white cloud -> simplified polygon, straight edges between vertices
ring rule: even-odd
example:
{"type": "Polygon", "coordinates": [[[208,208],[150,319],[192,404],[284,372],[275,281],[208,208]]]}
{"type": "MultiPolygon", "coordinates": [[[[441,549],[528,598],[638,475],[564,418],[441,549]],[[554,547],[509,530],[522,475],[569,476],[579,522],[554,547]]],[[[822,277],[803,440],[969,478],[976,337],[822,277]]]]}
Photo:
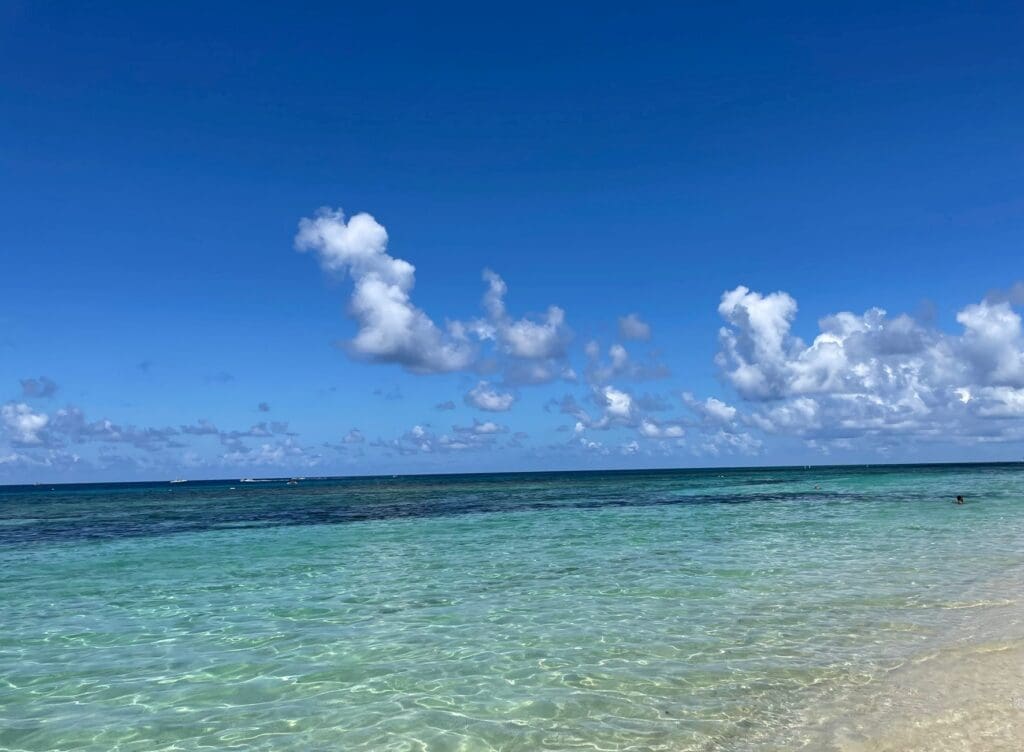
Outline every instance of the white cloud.
{"type": "Polygon", "coordinates": [[[669,375],[668,367],[650,358],[646,363],[633,362],[626,348],[617,342],[608,348],[608,361],[602,361],[600,354],[600,345],[595,341],[589,341],[584,349],[588,361],[586,371],[587,381],[592,384],[604,384],[614,379],[624,379],[639,381],[664,378],[669,375]]]}
{"type": "Polygon", "coordinates": [[[684,392],[682,396],[683,402],[698,415],[710,422],[731,425],[737,417],[738,409],[714,397],[710,397],[703,401],[699,401],[690,392],[684,392]]]}
{"type": "Polygon", "coordinates": [[[964,326],[965,331],[961,340],[963,352],[974,373],[975,377],[980,383],[1024,388],[1024,347],[1021,318],[1010,306],[1008,302],[993,303],[983,302],[975,305],[969,305],[957,314],[957,321],[964,326]]]}
{"type": "Polygon", "coordinates": [[[262,443],[252,449],[241,447],[236,448],[223,454],[220,458],[222,462],[229,465],[257,467],[261,466],[294,467],[310,468],[319,465],[322,459],[318,454],[313,454],[289,437],[281,441],[262,443]]]}
{"type": "MultiPolygon", "coordinates": [[[[913,435],[922,440],[1016,439],[1024,435],[1024,428],[1006,420],[1018,416],[1024,401],[1024,336],[1021,318],[1007,300],[989,300],[966,306],[956,316],[963,331],[952,334],[925,326],[904,315],[890,317],[883,309],[873,308],[860,315],[842,311],[819,321],[820,332],[808,346],[790,331],[797,309],[796,301],[783,291],[766,296],[740,287],[723,294],[719,311],[727,323],[720,332],[722,347],[717,359],[725,377],[747,401],[765,404],[747,416],[736,416],[762,431],[791,434],[819,440],[841,440],[864,435],[913,435]]],[[[710,415],[710,401],[703,410],[710,415]]]]}
{"type": "Polygon", "coordinates": [[[492,421],[486,421],[482,422],[475,419],[472,426],[453,426],[453,432],[463,434],[474,434],[480,436],[492,435],[504,433],[508,431],[507,427],[496,423],[492,421]]]}
{"type": "Polygon", "coordinates": [[[481,365],[479,348],[471,339],[492,343],[508,383],[546,383],[570,372],[561,362],[571,337],[564,310],[552,304],[541,317],[511,318],[503,302],[508,288],[499,275],[487,269],[483,275],[488,287],[482,301],[487,317],[469,322],[450,320],[443,329],[410,300],[415,281],[415,267],[409,262],[389,255],[387,230],[369,214],[359,213],[347,220],[341,210],[321,209],[314,217],[301,219],[294,243],[297,251],[314,251],[325,271],[350,275],[355,285],[348,309],[358,325],[358,332],[347,345],[353,355],[373,362],[396,363],[415,373],[436,373],[462,370],[481,365]]]}
{"type": "Polygon", "coordinates": [[[733,328],[724,327],[719,331],[723,349],[718,358],[728,378],[742,396],[751,399],[778,397],[786,373],[780,373],[788,363],[791,349],[788,345],[789,330],[797,309],[795,300],[785,293],[779,292],[765,296],[740,286],[723,294],[718,310],[720,314],[733,328]]]}
{"type": "Polygon", "coordinates": [[[1024,389],[1017,389],[1005,386],[985,387],[979,391],[980,405],[978,409],[978,414],[983,417],[1019,418],[1024,417],[1024,389]]]}
{"type": "Polygon", "coordinates": [[[571,334],[566,324],[564,311],[558,306],[550,306],[539,322],[525,318],[513,320],[507,314],[504,299],[508,287],[499,275],[488,269],[483,272],[483,278],[488,285],[483,301],[488,317],[487,322],[477,322],[478,330],[483,337],[497,340],[507,354],[518,358],[538,360],[558,358],[562,357],[571,334]]]}
{"type": "Polygon", "coordinates": [[[507,432],[508,428],[489,421],[485,422],[475,421],[472,426],[453,426],[453,435],[444,434],[439,436],[426,426],[416,425],[395,439],[375,441],[370,445],[390,453],[396,453],[400,455],[459,453],[472,450],[487,450],[495,448],[497,435],[507,432]]]}
{"type": "Polygon", "coordinates": [[[754,455],[760,453],[764,443],[759,439],[746,432],[732,432],[721,429],[703,437],[703,441],[697,449],[698,453],[707,454],[717,456],[724,453],[729,454],[754,455]]]}
{"type": "Polygon", "coordinates": [[[682,438],[685,434],[685,430],[682,425],[672,423],[662,424],[652,418],[642,418],[637,430],[643,436],[647,438],[682,438]]]}
{"type": "Polygon", "coordinates": [[[640,340],[645,341],[650,339],[651,335],[651,329],[649,324],[645,322],[635,313],[631,313],[626,316],[619,318],[619,331],[622,338],[628,340],[640,340]]]}
{"type": "Polygon", "coordinates": [[[515,402],[515,394],[497,391],[486,381],[481,381],[464,396],[466,404],[485,411],[498,412],[508,411],[515,402]]]}
{"type": "Polygon", "coordinates": [[[578,440],[579,446],[581,446],[584,450],[602,455],[609,455],[609,451],[602,442],[591,440],[585,437],[580,437],[578,440]]]}
{"type": "Polygon", "coordinates": [[[0,407],[0,416],[6,429],[16,442],[24,444],[33,445],[42,443],[41,433],[51,420],[46,413],[37,413],[27,404],[9,402],[0,407]]]}
{"type": "Polygon", "coordinates": [[[709,397],[704,404],[704,408],[707,415],[721,422],[730,423],[736,417],[737,409],[713,397],[709,397]]]}
{"type": "Polygon", "coordinates": [[[467,368],[475,355],[459,324],[450,325],[445,333],[421,310],[412,303],[410,296],[415,280],[415,268],[407,261],[393,257],[387,253],[388,232],[370,214],[357,214],[347,221],[340,210],[321,209],[315,217],[301,219],[294,244],[299,251],[314,251],[327,271],[350,274],[355,286],[349,307],[360,328],[349,346],[354,354],[372,361],[400,364],[411,371],[419,373],[447,372],[467,368]]]}
{"type": "Polygon", "coordinates": [[[632,414],[633,404],[632,397],[626,392],[617,389],[612,386],[605,386],[600,393],[603,397],[606,414],[613,419],[628,420],[632,414]]]}

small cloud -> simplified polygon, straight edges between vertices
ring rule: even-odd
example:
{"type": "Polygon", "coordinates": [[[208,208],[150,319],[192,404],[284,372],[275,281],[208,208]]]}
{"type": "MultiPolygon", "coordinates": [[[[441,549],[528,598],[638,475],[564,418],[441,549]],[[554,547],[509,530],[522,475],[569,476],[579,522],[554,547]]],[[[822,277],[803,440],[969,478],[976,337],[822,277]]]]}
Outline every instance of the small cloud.
{"type": "Polygon", "coordinates": [[[643,418],[638,426],[638,430],[641,435],[646,438],[681,438],[685,435],[685,431],[683,427],[677,423],[660,423],[651,418],[643,418]]]}
{"type": "Polygon", "coordinates": [[[179,428],[183,434],[200,436],[207,435],[217,435],[221,432],[212,422],[206,419],[200,419],[197,423],[189,425],[184,425],[179,428]]]}
{"type": "Polygon", "coordinates": [[[695,413],[707,421],[729,425],[737,418],[738,410],[734,407],[714,397],[709,397],[703,401],[699,401],[689,392],[682,392],[682,402],[695,413]]]}
{"type": "Polygon", "coordinates": [[[505,433],[509,430],[507,426],[500,425],[492,421],[484,421],[474,420],[473,425],[469,426],[452,426],[453,432],[458,434],[491,435],[505,433]]]}
{"type": "Polygon", "coordinates": [[[151,360],[145,359],[136,364],[137,369],[144,373],[149,373],[155,364],[151,360]]]}
{"type": "Polygon", "coordinates": [[[365,438],[361,431],[357,428],[352,428],[342,439],[342,443],[347,444],[360,444],[365,442],[365,438]]]}
{"type": "Polygon", "coordinates": [[[256,408],[261,412],[268,412],[271,410],[270,405],[266,402],[260,402],[256,408]]]}
{"type": "Polygon", "coordinates": [[[454,402],[450,400],[438,403],[434,406],[436,410],[443,411],[449,411],[453,410],[457,407],[454,402]]]}
{"type": "Polygon", "coordinates": [[[48,398],[53,396],[58,390],[58,385],[52,380],[45,376],[40,376],[38,379],[34,378],[29,378],[20,380],[23,398],[48,398]]]}
{"type": "Polygon", "coordinates": [[[619,318],[619,327],[620,335],[623,339],[647,341],[651,336],[651,329],[649,324],[645,322],[635,313],[631,313],[626,316],[619,318]]]}
{"type": "Polygon", "coordinates": [[[493,412],[500,412],[509,411],[516,399],[514,394],[495,390],[487,381],[481,381],[464,396],[466,404],[481,410],[493,412]]]}
{"type": "Polygon", "coordinates": [[[13,440],[20,444],[33,445],[42,444],[41,433],[50,422],[50,417],[43,413],[38,413],[26,404],[9,402],[0,407],[0,419],[13,440]]]}
{"type": "Polygon", "coordinates": [[[617,389],[609,385],[603,388],[599,393],[599,402],[604,407],[607,414],[613,418],[626,419],[630,418],[633,410],[633,403],[631,395],[626,392],[617,389]]]}

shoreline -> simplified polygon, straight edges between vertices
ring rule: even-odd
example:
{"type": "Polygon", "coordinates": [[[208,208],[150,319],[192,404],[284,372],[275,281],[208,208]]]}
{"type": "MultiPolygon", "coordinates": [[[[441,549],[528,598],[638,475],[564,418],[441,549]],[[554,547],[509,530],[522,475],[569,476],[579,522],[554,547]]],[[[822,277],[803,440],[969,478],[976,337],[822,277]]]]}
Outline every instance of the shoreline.
{"type": "Polygon", "coordinates": [[[870,703],[866,709],[853,715],[841,715],[825,725],[817,739],[808,739],[804,747],[812,749],[832,749],[843,752],[910,752],[914,750],[971,750],[975,752],[999,752],[1019,749],[1024,735],[1024,637],[1011,641],[954,647],[919,659],[894,670],[877,686],[872,687],[870,703]]]}
{"type": "Polygon", "coordinates": [[[834,752],[1017,752],[1024,739],[1024,596],[1019,591],[1019,578],[1012,576],[1022,568],[1018,565],[995,581],[985,583],[985,597],[946,605],[950,613],[950,638],[939,637],[920,652],[858,688],[833,688],[838,694],[806,707],[802,718],[785,733],[783,740],[751,747],[774,752],[798,749],[834,752]],[[1002,590],[1005,597],[992,597],[1002,590]]]}

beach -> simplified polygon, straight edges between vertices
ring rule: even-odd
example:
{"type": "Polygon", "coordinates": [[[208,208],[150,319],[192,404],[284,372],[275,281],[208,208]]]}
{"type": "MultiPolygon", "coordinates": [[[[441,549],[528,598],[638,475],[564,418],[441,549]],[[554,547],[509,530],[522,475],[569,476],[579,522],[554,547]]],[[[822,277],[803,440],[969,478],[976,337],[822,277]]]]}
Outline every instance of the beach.
{"type": "Polygon", "coordinates": [[[0,750],[390,749],[397,750],[1010,750],[1024,737],[1024,537],[1024,475],[1020,464],[555,473],[304,480],[297,485],[206,482],[0,488],[0,602],[5,610],[0,646],[0,750]]]}

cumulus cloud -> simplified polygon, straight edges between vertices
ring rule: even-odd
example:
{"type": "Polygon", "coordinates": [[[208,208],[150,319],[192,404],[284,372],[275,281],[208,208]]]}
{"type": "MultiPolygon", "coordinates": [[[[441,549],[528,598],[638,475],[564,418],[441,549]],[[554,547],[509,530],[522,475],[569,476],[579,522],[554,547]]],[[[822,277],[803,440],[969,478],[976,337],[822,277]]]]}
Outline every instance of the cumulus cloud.
{"type": "Polygon", "coordinates": [[[486,411],[495,412],[502,412],[510,410],[516,399],[514,394],[496,390],[488,381],[480,381],[474,388],[467,392],[464,398],[467,405],[486,411]]]}
{"type": "MultiPolygon", "coordinates": [[[[661,420],[648,414],[650,399],[640,401],[627,391],[611,385],[593,388],[590,399],[600,410],[593,416],[569,393],[559,400],[550,400],[544,407],[549,412],[556,408],[560,413],[574,418],[573,435],[579,435],[588,430],[607,431],[614,429],[633,429],[641,437],[651,439],[681,439],[686,432],[682,422],[677,420],[661,420]]],[[[654,408],[660,410],[664,406],[655,400],[654,408]]]]}
{"type": "Polygon", "coordinates": [[[400,364],[412,372],[431,373],[460,370],[468,366],[473,359],[473,350],[459,325],[452,325],[445,332],[424,312],[413,304],[410,295],[415,283],[415,267],[408,262],[387,253],[388,236],[385,228],[367,213],[356,214],[347,221],[341,210],[321,209],[314,217],[301,219],[295,241],[296,250],[314,252],[325,270],[351,276],[355,287],[349,307],[360,329],[349,345],[352,353],[371,361],[400,364]]]}
{"type": "Polygon", "coordinates": [[[48,412],[37,411],[25,403],[9,402],[0,406],[0,439],[6,439],[7,447],[0,441],[4,472],[31,472],[33,468],[45,468],[51,471],[74,471],[78,468],[149,474],[178,472],[185,465],[192,467],[240,464],[310,467],[319,462],[319,455],[298,444],[287,423],[282,421],[259,422],[244,430],[223,431],[206,419],[180,426],[140,426],[120,423],[107,418],[89,419],[80,407],[70,405],[48,412]],[[217,440],[226,450],[223,455],[203,460],[186,441],[203,441],[207,436],[217,440]],[[250,443],[257,439],[262,442],[255,446],[250,443]]]}
{"type": "Polygon", "coordinates": [[[631,395],[612,386],[606,386],[597,393],[603,402],[603,406],[607,415],[612,419],[627,420],[632,416],[633,402],[631,395]]]}
{"type": "Polygon", "coordinates": [[[649,324],[645,322],[635,313],[631,313],[627,315],[619,318],[619,328],[620,336],[626,340],[635,340],[646,341],[650,339],[651,335],[651,329],[649,324]]]}
{"type": "Polygon", "coordinates": [[[296,250],[315,253],[325,271],[351,277],[354,287],[349,309],[359,328],[355,337],[347,345],[353,355],[373,362],[396,363],[415,373],[440,373],[476,368],[484,372],[479,343],[490,343],[509,383],[543,383],[568,374],[570,369],[561,364],[571,335],[563,308],[552,305],[539,317],[514,318],[507,313],[504,299],[508,289],[504,281],[490,269],[483,272],[487,288],[483,301],[486,317],[467,322],[452,319],[442,328],[412,302],[411,293],[415,283],[415,268],[408,261],[389,255],[387,230],[370,215],[362,212],[347,219],[340,210],[322,209],[313,217],[301,219],[295,241],[296,250]]]}
{"type": "Polygon", "coordinates": [[[164,449],[185,447],[176,437],[181,433],[175,427],[139,427],[132,425],[123,425],[107,419],[89,421],[81,409],[72,405],[58,410],[54,413],[50,424],[51,440],[56,441],[66,441],[79,444],[92,442],[128,444],[138,449],[148,451],[158,451],[164,449]]]}
{"type": "Polygon", "coordinates": [[[495,439],[496,434],[502,433],[507,429],[494,423],[474,421],[474,425],[464,427],[454,426],[452,435],[447,434],[437,435],[429,426],[417,424],[396,438],[389,440],[376,439],[371,445],[388,453],[403,455],[460,453],[473,450],[488,450],[496,446],[495,439]]]}
{"type": "Polygon", "coordinates": [[[511,384],[542,384],[560,378],[570,381],[575,380],[576,374],[565,362],[566,351],[572,336],[564,310],[552,304],[543,315],[532,317],[512,318],[507,311],[505,301],[508,286],[499,275],[488,269],[482,273],[488,288],[482,302],[487,317],[472,322],[468,328],[480,341],[492,343],[498,356],[496,363],[503,370],[505,382],[511,384]]]}
{"type": "Polygon", "coordinates": [[[571,334],[566,324],[565,313],[560,307],[552,305],[538,321],[525,318],[511,319],[506,310],[504,299],[508,287],[499,275],[488,269],[483,272],[483,278],[488,286],[483,303],[488,316],[487,320],[476,322],[475,327],[482,338],[496,340],[508,355],[518,358],[534,360],[556,359],[563,355],[571,334]]]}
{"type": "Polygon", "coordinates": [[[347,444],[360,444],[365,442],[365,438],[361,431],[357,428],[352,428],[342,439],[342,443],[347,444]]]}
{"type": "Polygon", "coordinates": [[[683,402],[695,413],[704,419],[713,422],[723,424],[732,424],[738,415],[738,409],[714,397],[709,397],[703,401],[698,400],[690,392],[684,392],[682,396],[683,402]]]}
{"type": "Polygon", "coordinates": [[[639,423],[638,430],[641,435],[647,438],[682,438],[685,434],[685,430],[682,425],[671,423],[663,424],[650,417],[645,417],[639,423]]]}
{"type": "Polygon", "coordinates": [[[58,390],[58,385],[51,379],[45,376],[41,376],[38,378],[29,378],[20,380],[22,391],[23,398],[48,398],[53,396],[58,390]]]}
{"type": "Polygon", "coordinates": [[[9,402],[0,407],[0,417],[7,432],[15,443],[27,445],[36,445],[42,443],[42,433],[51,420],[47,414],[34,411],[30,406],[24,403],[9,402]]]}
{"type": "Polygon", "coordinates": [[[508,427],[496,423],[492,421],[482,421],[475,420],[471,426],[452,426],[453,433],[460,434],[489,435],[494,435],[508,432],[508,427]]]}
{"type": "Polygon", "coordinates": [[[699,454],[704,454],[714,456],[725,454],[755,455],[761,452],[763,448],[763,441],[755,437],[748,432],[733,432],[721,429],[720,430],[704,435],[701,442],[694,450],[699,454]]]}
{"type": "Polygon", "coordinates": [[[742,286],[723,294],[719,310],[727,325],[720,330],[721,350],[716,359],[727,381],[756,409],[742,418],[748,424],[766,432],[791,433],[817,441],[866,435],[910,435],[929,440],[981,438],[988,440],[1021,438],[1024,429],[1010,421],[1024,398],[1024,340],[1020,315],[1012,308],[1009,295],[966,306],[955,317],[962,331],[950,334],[903,315],[891,317],[883,309],[873,308],[861,314],[839,312],[819,320],[819,334],[808,344],[790,332],[798,308],[795,300],[784,291],[763,295],[742,286]]]}
{"type": "Polygon", "coordinates": [[[282,440],[262,443],[252,448],[242,446],[232,447],[221,455],[220,459],[224,464],[244,467],[273,466],[291,468],[301,467],[308,468],[317,466],[322,459],[320,455],[303,447],[292,438],[288,437],[282,440]]]}
{"type": "Polygon", "coordinates": [[[584,349],[588,361],[585,373],[587,380],[590,384],[604,384],[614,379],[619,380],[640,381],[664,378],[669,375],[668,367],[650,358],[647,362],[635,362],[624,345],[616,343],[609,347],[606,360],[601,358],[600,345],[595,341],[589,341],[584,349]]]}

